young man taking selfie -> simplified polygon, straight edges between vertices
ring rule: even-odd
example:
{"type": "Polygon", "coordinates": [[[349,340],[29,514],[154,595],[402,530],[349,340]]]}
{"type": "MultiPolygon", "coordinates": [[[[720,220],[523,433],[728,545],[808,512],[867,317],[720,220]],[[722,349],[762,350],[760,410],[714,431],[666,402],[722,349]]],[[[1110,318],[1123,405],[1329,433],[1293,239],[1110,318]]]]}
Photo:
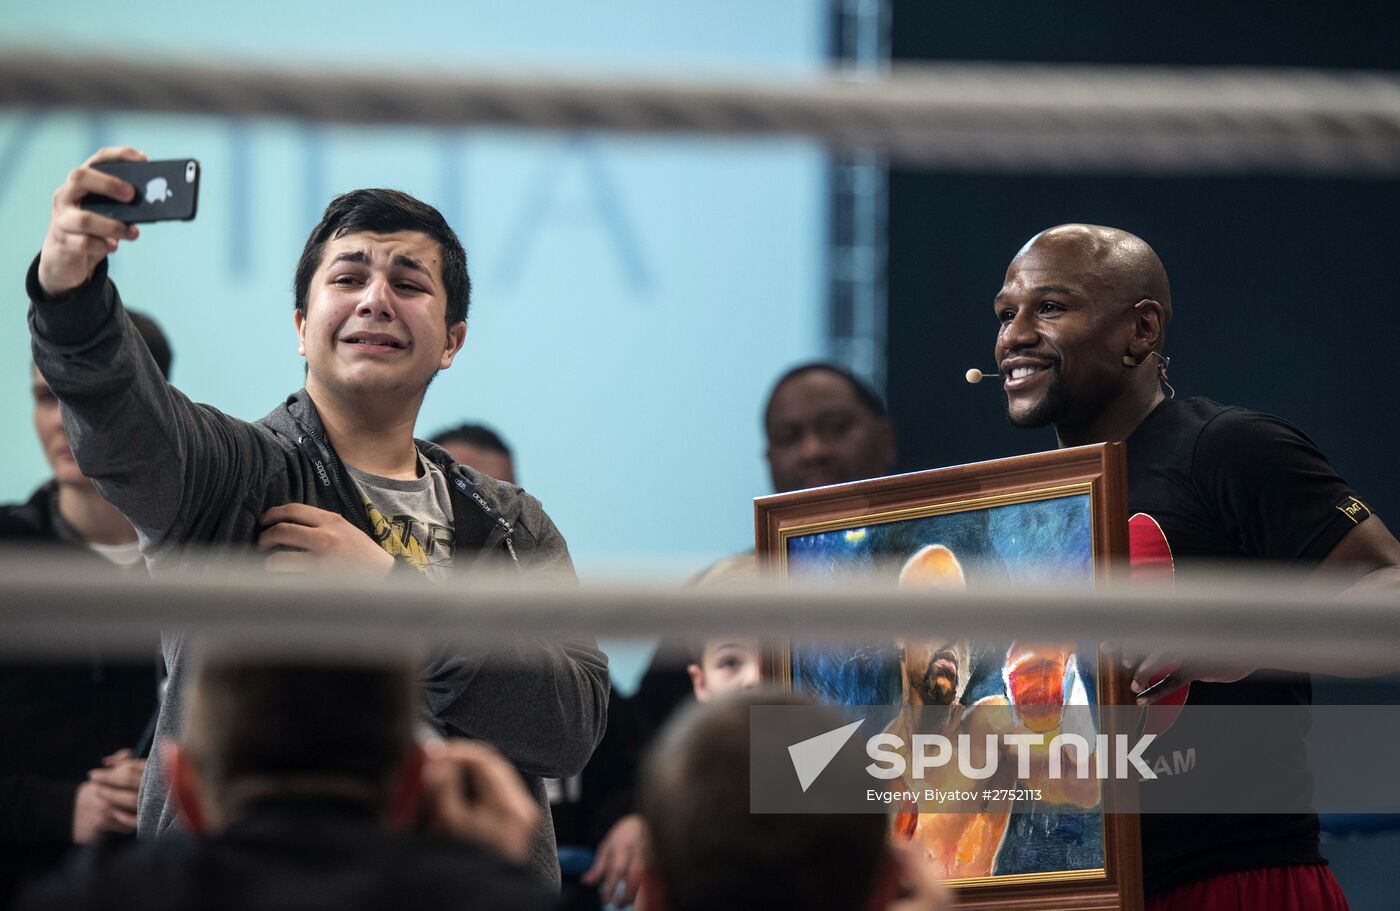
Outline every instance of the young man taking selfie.
{"type": "MultiPolygon", "coordinates": [[[[80,468],[135,527],[154,573],[197,561],[199,549],[246,546],[264,554],[267,570],[282,572],[345,570],[383,575],[401,573],[404,586],[459,570],[496,567],[571,580],[574,572],[564,539],[536,500],[518,488],[459,465],[440,447],[413,439],[413,430],[428,383],[458,355],[465,339],[470,283],[461,242],[436,209],[394,190],[359,190],[334,198],[307,240],[296,270],[293,326],[307,369],[306,385],[258,422],[248,423],[191,401],[161,377],[107,275],[107,257],[139,237],[139,228],[83,209],[80,201],[90,192],[129,202],[136,188],[93,167],[102,162],[146,160],[133,148],[108,148],[75,169],[55,194],[48,234],[27,278],[35,363],[63,405],[65,425],[80,468]]],[[[608,688],[606,657],[589,641],[519,637],[508,647],[441,654],[423,670],[428,709],[440,733],[491,742],[520,769],[543,807],[542,777],[568,777],[582,769],[604,729],[608,688]]],[[[147,765],[138,820],[141,834],[161,832],[174,821],[165,772],[156,760],[147,765]]],[[[183,636],[167,632],[162,643],[172,688],[158,723],[158,738],[179,734],[179,691],[186,685],[183,636]]],[[[557,880],[551,827],[546,825],[529,858],[530,866],[557,880]]]]}

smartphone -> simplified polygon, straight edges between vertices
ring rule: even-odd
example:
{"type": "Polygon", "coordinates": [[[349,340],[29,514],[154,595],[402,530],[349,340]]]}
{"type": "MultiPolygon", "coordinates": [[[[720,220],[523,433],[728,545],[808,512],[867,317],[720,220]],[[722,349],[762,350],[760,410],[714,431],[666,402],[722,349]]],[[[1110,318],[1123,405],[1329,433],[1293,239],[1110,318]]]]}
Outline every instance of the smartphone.
{"type": "Polygon", "coordinates": [[[142,223],[172,220],[191,220],[196,216],[200,175],[200,163],[192,158],[142,162],[119,161],[95,163],[94,168],[119,178],[134,186],[137,192],[129,204],[98,194],[88,194],[79,203],[83,209],[127,223],[142,223]]]}

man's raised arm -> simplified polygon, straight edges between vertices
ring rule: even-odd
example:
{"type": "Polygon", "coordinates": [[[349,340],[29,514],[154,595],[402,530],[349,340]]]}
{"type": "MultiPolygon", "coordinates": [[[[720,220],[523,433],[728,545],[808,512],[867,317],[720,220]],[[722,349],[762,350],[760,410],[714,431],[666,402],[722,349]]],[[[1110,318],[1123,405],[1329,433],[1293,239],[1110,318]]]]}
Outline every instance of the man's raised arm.
{"type": "Polygon", "coordinates": [[[227,505],[250,481],[233,468],[257,465],[244,449],[257,446],[246,426],[210,408],[195,405],[167,383],[123,309],[116,288],[107,278],[107,258],[124,241],[136,240],[140,229],[82,209],[79,202],[90,192],[128,201],[136,191],[131,185],[92,167],[99,162],[145,160],[144,154],[130,147],[102,149],[73,171],[54,194],[51,219],[40,254],[27,276],[35,364],[62,405],[66,432],[80,469],[135,527],[145,547],[173,536],[189,538],[196,516],[227,505]]]}

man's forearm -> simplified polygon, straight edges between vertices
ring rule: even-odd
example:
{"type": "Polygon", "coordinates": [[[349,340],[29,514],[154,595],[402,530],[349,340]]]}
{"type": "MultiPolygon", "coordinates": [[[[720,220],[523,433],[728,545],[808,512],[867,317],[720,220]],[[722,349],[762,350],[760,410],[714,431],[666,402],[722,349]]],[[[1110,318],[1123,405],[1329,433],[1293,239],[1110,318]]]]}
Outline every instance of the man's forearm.
{"type": "MultiPolygon", "coordinates": [[[[1400,566],[1386,566],[1370,571],[1345,590],[1344,595],[1348,593],[1364,594],[1389,591],[1400,593],[1400,566]]],[[[1400,666],[1395,669],[1400,670],[1400,666]]]]}
{"type": "Polygon", "coordinates": [[[480,653],[472,662],[460,657],[443,664],[436,682],[430,680],[428,685],[434,716],[453,732],[493,744],[525,773],[545,777],[567,777],[578,773],[586,764],[606,728],[609,686],[606,656],[593,645],[581,641],[555,642],[528,637],[480,653]]]}
{"type": "Polygon", "coordinates": [[[35,342],[64,347],[79,345],[92,339],[110,317],[114,298],[107,275],[107,261],[103,259],[87,283],[55,299],[47,295],[38,280],[39,261],[36,256],[26,276],[26,290],[32,305],[31,316],[35,342]]]}
{"type": "Polygon", "coordinates": [[[32,298],[30,316],[35,364],[62,405],[65,430],[81,471],[136,529],[144,546],[170,539],[182,540],[208,530],[191,527],[197,519],[223,516],[249,489],[257,489],[263,468],[262,453],[247,425],[206,406],[196,405],[167,382],[137,329],[122,308],[119,292],[107,277],[105,264],[100,264],[90,281],[59,302],[45,300],[32,267],[28,284],[32,298]]]}

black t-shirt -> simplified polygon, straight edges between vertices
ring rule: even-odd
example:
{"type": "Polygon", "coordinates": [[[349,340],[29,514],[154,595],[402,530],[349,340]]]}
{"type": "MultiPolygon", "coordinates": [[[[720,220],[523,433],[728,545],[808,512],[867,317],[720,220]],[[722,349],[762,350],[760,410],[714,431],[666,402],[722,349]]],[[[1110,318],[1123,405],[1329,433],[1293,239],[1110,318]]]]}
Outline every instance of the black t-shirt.
{"type": "MultiPolygon", "coordinates": [[[[1276,417],[1196,398],[1163,401],[1127,439],[1129,513],[1149,515],[1162,530],[1174,573],[1182,576],[1221,560],[1261,559],[1306,568],[1319,562],[1354,526],[1371,514],[1304,433],[1276,417]]],[[[1148,895],[1224,873],[1282,865],[1326,863],[1318,850],[1318,822],[1315,814],[1224,815],[1142,815],[1145,887],[1148,895]]],[[[1187,705],[1309,705],[1312,683],[1307,675],[1259,672],[1233,684],[1192,683],[1187,705]]],[[[1303,741],[1308,725],[1308,710],[1300,707],[1293,724],[1281,730],[1274,717],[1266,735],[1283,772],[1274,779],[1297,795],[1312,793],[1303,741]]],[[[1192,742],[1188,714],[1148,751],[1162,756],[1192,742]]],[[[1154,789],[1191,788],[1191,772],[1143,784],[1154,789]]],[[[1241,742],[1256,735],[1243,715],[1241,742]]]]}

